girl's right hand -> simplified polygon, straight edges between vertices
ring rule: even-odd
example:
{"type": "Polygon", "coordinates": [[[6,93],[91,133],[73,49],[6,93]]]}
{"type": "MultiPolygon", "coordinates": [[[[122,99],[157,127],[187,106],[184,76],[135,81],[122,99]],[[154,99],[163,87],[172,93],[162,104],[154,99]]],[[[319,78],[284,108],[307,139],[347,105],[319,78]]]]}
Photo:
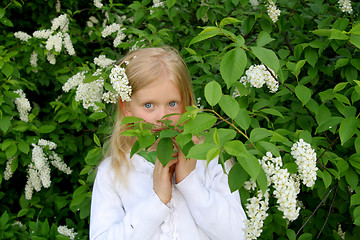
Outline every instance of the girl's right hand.
{"type": "Polygon", "coordinates": [[[172,192],[172,179],[176,164],[178,161],[178,159],[174,159],[170,160],[168,164],[164,167],[157,158],[155,164],[153,175],[153,187],[154,191],[158,196],[163,203],[166,204],[171,200],[172,192]]]}

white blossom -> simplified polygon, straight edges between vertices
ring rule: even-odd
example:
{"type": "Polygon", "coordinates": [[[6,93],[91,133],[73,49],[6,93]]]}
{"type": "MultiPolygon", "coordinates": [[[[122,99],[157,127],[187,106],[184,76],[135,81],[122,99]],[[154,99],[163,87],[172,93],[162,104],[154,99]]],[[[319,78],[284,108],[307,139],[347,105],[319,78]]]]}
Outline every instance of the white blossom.
{"type": "Polygon", "coordinates": [[[267,189],[264,195],[263,195],[261,190],[257,192],[257,196],[248,199],[249,204],[246,204],[246,213],[248,217],[249,218],[245,220],[245,233],[246,239],[250,240],[252,239],[256,239],[260,236],[262,232],[262,228],[264,224],[264,221],[268,215],[267,211],[269,207],[269,189],[267,189]]]}
{"type": "Polygon", "coordinates": [[[249,1],[252,6],[255,7],[259,5],[259,4],[258,0],[251,0],[249,1]]]}
{"type": "Polygon", "coordinates": [[[339,0],[338,2],[340,6],[340,10],[343,12],[351,14],[353,10],[352,8],[351,1],[352,0],[339,0]]]}
{"type": "Polygon", "coordinates": [[[102,68],[105,68],[110,66],[114,64],[117,61],[107,58],[106,55],[99,55],[99,57],[95,57],[94,60],[94,64],[102,68]]]}
{"type": "Polygon", "coordinates": [[[30,58],[30,63],[32,67],[37,67],[38,65],[37,63],[38,59],[38,55],[36,51],[33,51],[30,58]]]}
{"type": "Polygon", "coordinates": [[[62,33],[60,32],[56,33],[58,34],[52,35],[50,36],[46,42],[46,44],[45,48],[50,51],[51,50],[54,48],[57,53],[61,52],[62,46],[62,33]]]}
{"type": "Polygon", "coordinates": [[[61,10],[61,4],[60,0],[57,0],[55,7],[57,13],[59,13],[61,10]]]}
{"type": "Polygon", "coordinates": [[[303,183],[305,185],[308,187],[312,187],[315,183],[317,176],[316,172],[318,169],[316,166],[316,152],[311,147],[311,145],[303,141],[301,138],[298,142],[294,143],[291,149],[291,154],[295,159],[297,161],[295,161],[298,166],[298,168],[299,176],[303,183]]]}
{"type": "Polygon", "coordinates": [[[106,103],[110,103],[114,104],[118,102],[119,96],[119,94],[109,91],[104,93],[102,98],[106,103]]]}
{"type": "Polygon", "coordinates": [[[341,224],[339,224],[338,227],[338,233],[340,237],[341,240],[345,240],[345,234],[342,229],[341,224]]]}
{"type": "Polygon", "coordinates": [[[77,234],[72,227],[70,230],[67,226],[58,226],[57,230],[59,234],[66,236],[71,240],[74,240],[77,234]]]}
{"type": "Polygon", "coordinates": [[[22,41],[28,42],[28,41],[31,37],[30,35],[24,32],[20,31],[17,32],[16,33],[15,31],[14,36],[22,41]]]}
{"type": "Polygon", "coordinates": [[[16,157],[11,157],[6,163],[6,165],[4,173],[4,178],[5,180],[9,180],[12,177],[13,173],[11,169],[11,165],[13,161],[15,158],[16,157]]]}
{"type": "Polygon", "coordinates": [[[63,44],[68,54],[71,56],[75,55],[75,50],[73,46],[72,42],[70,38],[70,35],[68,33],[64,33],[66,34],[63,34],[63,44]]]}
{"type": "Polygon", "coordinates": [[[70,91],[70,90],[75,88],[82,83],[85,78],[85,73],[86,75],[87,71],[81,71],[74,75],[70,78],[67,81],[63,86],[62,88],[64,92],[66,92],[70,91]]]}
{"type": "Polygon", "coordinates": [[[106,26],[101,33],[103,38],[104,38],[110,35],[115,32],[119,31],[121,27],[120,24],[114,23],[113,24],[106,26]]]}
{"type": "Polygon", "coordinates": [[[116,37],[113,42],[114,47],[117,47],[121,42],[122,44],[122,39],[123,41],[126,37],[126,36],[123,32],[124,28],[123,28],[119,30],[116,37]]]}
{"type": "Polygon", "coordinates": [[[15,102],[17,109],[19,113],[20,120],[25,121],[23,122],[28,122],[29,120],[28,115],[29,117],[29,112],[30,112],[32,108],[31,109],[30,103],[22,89],[19,89],[13,92],[17,93],[20,97],[16,98],[14,102],[15,102]]]}
{"type": "Polygon", "coordinates": [[[56,64],[56,60],[55,56],[53,52],[48,52],[47,55],[47,59],[49,62],[49,63],[53,65],[56,64]]]}
{"type": "Polygon", "coordinates": [[[278,20],[278,16],[280,16],[281,11],[279,9],[278,10],[276,6],[272,0],[268,0],[269,4],[267,8],[267,11],[269,16],[274,23],[278,20]]]}
{"type": "Polygon", "coordinates": [[[49,188],[51,184],[50,167],[50,163],[61,171],[67,174],[71,174],[71,170],[61,159],[53,150],[58,146],[53,142],[43,139],[39,139],[37,144],[32,144],[33,149],[32,150],[31,162],[28,166],[28,170],[27,181],[25,187],[25,195],[26,199],[30,200],[32,198],[33,190],[40,191],[42,187],[49,188]]]}
{"type": "Polygon", "coordinates": [[[82,101],[84,109],[88,109],[89,107],[93,107],[95,111],[99,108],[95,103],[96,102],[101,102],[103,94],[103,89],[104,81],[101,77],[99,79],[89,83],[81,83],[78,87],[76,92],[75,99],[77,101],[82,101]]]}
{"type": "Polygon", "coordinates": [[[100,8],[104,6],[103,5],[101,1],[102,0],[94,0],[94,5],[96,8],[100,8]]]}
{"type": "Polygon", "coordinates": [[[278,90],[279,84],[277,80],[273,77],[277,77],[272,69],[268,68],[268,69],[262,64],[260,65],[253,65],[245,72],[246,76],[241,77],[240,82],[242,82],[246,87],[246,83],[249,83],[251,87],[260,88],[261,88],[265,83],[271,93],[275,93],[278,90]]]}
{"type": "Polygon", "coordinates": [[[52,35],[54,31],[49,29],[44,29],[42,30],[38,30],[33,33],[33,37],[41,39],[47,39],[52,35]]]}
{"type": "Polygon", "coordinates": [[[64,33],[68,31],[68,27],[69,21],[67,17],[67,14],[63,14],[58,17],[51,20],[52,25],[51,28],[52,31],[57,31],[55,30],[60,29],[64,33]]]}
{"type": "Polygon", "coordinates": [[[113,87],[121,97],[122,101],[131,101],[130,95],[131,97],[132,90],[125,72],[125,69],[119,66],[114,66],[111,70],[111,72],[109,76],[110,80],[111,83],[113,87]]]}

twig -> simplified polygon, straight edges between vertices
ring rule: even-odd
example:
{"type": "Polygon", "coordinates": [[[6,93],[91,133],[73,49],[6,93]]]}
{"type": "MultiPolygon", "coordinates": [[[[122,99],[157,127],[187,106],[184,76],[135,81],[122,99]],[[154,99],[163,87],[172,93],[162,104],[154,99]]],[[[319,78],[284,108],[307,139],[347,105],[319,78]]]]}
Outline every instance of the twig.
{"type": "Polygon", "coordinates": [[[338,185],[337,185],[332,201],[327,217],[325,220],[325,221],[318,235],[317,234],[317,239],[319,238],[329,218],[332,208],[333,208],[336,195],[338,189],[338,185]]]}
{"type": "Polygon", "coordinates": [[[339,136],[336,137],[336,138],[324,151],[318,158],[316,162],[318,162],[320,159],[325,153],[326,152],[330,149],[328,148],[331,148],[336,142],[339,138],[339,136]]]}
{"type": "Polygon", "coordinates": [[[329,195],[334,189],[337,186],[335,185],[334,185],[327,194],[318,205],[316,208],[306,221],[301,227],[296,234],[297,237],[301,231],[312,217],[313,217],[316,212],[320,207],[322,203],[326,200],[329,195]]]}

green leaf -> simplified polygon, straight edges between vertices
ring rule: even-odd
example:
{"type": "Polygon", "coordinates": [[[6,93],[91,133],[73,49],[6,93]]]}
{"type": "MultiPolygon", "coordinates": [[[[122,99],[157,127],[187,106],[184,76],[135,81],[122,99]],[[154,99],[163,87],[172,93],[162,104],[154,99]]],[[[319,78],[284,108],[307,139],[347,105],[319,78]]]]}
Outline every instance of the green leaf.
{"type": "Polygon", "coordinates": [[[351,197],[350,202],[350,206],[360,205],[360,193],[355,193],[357,194],[353,194],[351,197]]]}
{"type": "Polygon", "coordinates": [[[241,77],[244,71],[245,67],[247,63],[247,58],[246,54],[244,50],[238,47],[235,48],[227,52],[223,57],[220,64],[220,72],[222,77],[227,85],[228,88],[237,80],[241,77]]]}
{"type": "Polygon", "coordinates": [[[22,152],[26,154],[28,154],[28,153],[30,149],[29,144],[27,144],[24,140],[20,139],[19,141],[18,139],[18,149],[22,152]]]}
{"type": "Polygon", "coordinates": [[[189,121],[188,122],[184,124],[184,134],[190,133],[195,134],[200,133],[210,128],[216,123],[217,119],[215,116],[209,114],[201,113],[196,115],[195,119],[189,119],[189,121]]]}
{"type": "Polygon", "coordinates": [[[341,142],[341,146],[342,145],[350,139],[355,133],[357,129],[358,119],[354,117],[350,117],[352,118],[346,118],[342,121],[340,125],[339,132],[341,142]]]}
{"type": "Polygon", "coordinates": [[[131,116],[127,117],[124,117],[122,120],[121,125],[132,123],[134,123],[144,121],[142,118],[131,116]]]}
{"type": "Polygon", "coordinates": [[[272,108],[264,108],[259,111],[262,112],[276,116],[278,116],[282,118],[284,118],[282,114],[277,110],[272,108]]]}
{"type": "Polygon", "coordinates": [[[350,43],[354,45],[359,49],[360,49],[360,36],[355,35],[351,35],[350,38],[350,43]]]}
{"type": "Polygon", "coordinates": [[[98,147],[101,147],[101,144],[99,139],[97,135],[94,133],[93,137],[94,141],[98,147]]]}
{"type": "Polygon", "coordinates": [[[92,113],[89,117],[89,119],[93,120],[97,120],[102,119],[107,117],[107,114],[104,112],[96,112],[92,113]]]}
{"type": "Polygon", "coordinates": [[[316,129],[315,134],[328,130],[332,128],[334,128],[339,124],[341,123],[344,118],[340,117],[329,117],[331,118],[327,118],[319,124],[319,125],[316,129]]]}
{"type": "Polygon", "coordinates": [[[220,84],[215,81],[208,82],[205,86],[204,92],[205,98],[207,101],[211,106],[215,106],[220,100],[222,95],[222,90],[220,84]]]}
{"type": "Polygon", "coordinates": [[[240,108],[238,103],[232,96],[228,95],[222,95],[222,96],[219,102],[219,105],[221,108],[231,119],[235,119],[237,116],[240,108]]]}
{"type": "Polygon", "coordinates": [[[200,160],[206,160],[207,154],[208,153],[210,149],[218,148],[219,147],[215,144],[211,143],[202,143],[200,144],[195,144],[189,151],[186,157],[186,158],[190,158],[200,160]]]}
{"type": "Polygon", "coordinates": [[[176,0],[166,0],[166,4],[168,8],[169,8],[173,7],[176,2],[176,0]]]}
{"type": "Polygon", "coordinates": [[[5,134],[11,125],[11,121],[9,117],[3,117],[1,118],[0,119],[0,128],[5,134]]]}
{"type": "Polygon", "coordinates": [[[301,60],[297,62],[295,66],[295,74],[297,77],[300,73],[302,68],[306,62],[306,60],[301,60]]]}
{"type": "Polygon", "coordinates": [[[257,40],[257,45],[258,47],[262,47],[271,42],[275,40],[273,37],[272,39],[269,33],[265,31],[261,31],[258,35],[257,40]]]}
{"type": "Polygon", "coordinates": [[[311,97],[311,90],[306,87],[307,86],[301,85],[297,85],[295,89],[295,93],[298,99],[302,102],[303,106],[310,101],[311,97]]]}
{"type": "Polygon", "coordinates": [[[226,25],[236,23],[242,22],[241,21],[235,18],[229,17],[222,19],[219,25],[220,29],[221,28],[226,25]]]}
{"type": "Polygon", "coordinates": [[[280,64],[277,56],[276,55],[272,50],[261,47],[251,47],[251,50],[256,57],[265,65],[270,68],[276,73],[277,73],[280,67],[280,64]]]}
{"type": "Polygon", "coordinates": [[[232,140],[234,141],[229,141],[224,144],[224,150],[229,154],[235,156],[239,156],[244,153],[245,150],[246,152],[246,149],[242,142],[238,140],[232,140]]]}
{"type": "Polygon", "coordinates": [[[256,128],[252,130],[250,134],[250,141],[253,142],[253,143],[268,137],[272,135],[272,132],[264,128],[256,128]]]}
{"type": "Polygon", "coordinates": [[[41,126],[40,126],[38,131],[40,132],[38,133],[48,133],[53,132],[56,128],[56,126],[52,125],[43,125],[41,126]]]}
{"type": "Polygon", "coordinates": [[[347,86],[348,82],[343,82],[339,83],[334,87],[333,92],[338,92],[342,90],[347,86]]]}
{"type": "Polygon", "coordinates": [[[246,153],[236,157],[237,159],[237,160],[247,173],[255,180],[256,180],[259,174],[261,167],[257,159],[252,155],[246,152],[246,153]]]}
{"type": "Polygon", "coordinates": [[[340,68],[347,65],[349,63],[349,59],[347,58],[341,58],[337,60],[335,65],[335,69],[340,68]]]}
{"type": "Polygon", "coordinates": [[[6,63],[2,66],[1,70],[4,75],[8,78],[11,76],[14,70],[13,66],[11,64],[7,63],[6,63]]]}
{"type": "Polygon", "coordinates": [[[315,67],[316,64],[318,60],[318,55],[316,50],[312,48],[309,48],[309,47],[305,49],[305,58],[308,63],[313,67],[315,67]]]}
{"type": "Polygon", "coordinates": [[[206,158],[208,165],[210,161],[214,159],[219,155],[220,151],[220,147],[215,147],[217,148],[213,148],[209,150],[206,154],[206,158]]]}
{"type": "Polygon", "coordinates": [[[5,9],[4,8],[0,8],[0,20],[5,14],[5,9]]]}
{"type": "Polygon", "coordinates": [[[237,190],[242,187],[245,182],[248,178],[248,175],[244,170],[239,163],[236,163],[231,169],[228,176],[228,182],[231,192],[233,192],[237,190]]]}
{"type": "Polygon", "coordinates": [[[195,43],[211,38],[220,34],[221,33],[219,29],[216,27],[206,27],[203,31],[199,33],[200,34],[196,36],[190,41],[189,46],[195,43]]]}
{"type": "Polygon", "coordinates": [[[312,240],[313,238],[313,237],[311,233],[304,233],[297,239],[300,240],[312,240]]]}
{"type": "Polygon", "coordinates": [[[295,231],[291,229],[287,229],[286,232],[287,236],[289,240],[296,240],[296,235],[295,231]]]}
{"type": "Polygon", "coordinates": [[[159,140],[156,151],[156,155],[159,160],[164,167],[166,166],[168,162],[172,159],[173,149],[173,143],[171,138],[163,138],[159,140]]]}
{"type": "Polygon", "coordinates": [[[250,124],[251,120],[247,110],[243,109],[239,109],[238,115],[237,116],[234,120],[236,124],[242,128],[243,130],[247,130],[250,126],[250,124]]]}
{"type": "MultiPolygon", "coordinates": [[[[352,189],[356,189],[357,186],[359,182],[359,177],[355,171],[350,167],[344,175],[345,175],[345,178],[347,182],[352,189]]],[[[360,202],[360,199],[359,200],[360,202]]]]}
{"type": "Polygon", "coordinates": [[[331,33],[329,39],[343,40],[347,40],[348,38],[348,36],[345,31],[341,31],[337,29],[331,29],[331,33]]]}
{"type": "Polygon", "coordinates": [[[103,156],[102,152],[102,148],[98,147],[94,147],[96,148],[91,149],[87,154],[85,158],[86,165],[87,164],[93,166],[97,165],[102,158],[103,156]]]}

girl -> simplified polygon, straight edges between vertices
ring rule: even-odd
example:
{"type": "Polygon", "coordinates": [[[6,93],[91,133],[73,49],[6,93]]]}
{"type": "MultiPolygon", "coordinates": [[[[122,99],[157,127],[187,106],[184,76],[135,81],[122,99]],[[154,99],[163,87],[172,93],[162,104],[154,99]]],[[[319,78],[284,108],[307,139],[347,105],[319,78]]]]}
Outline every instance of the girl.
{"type": "MultiPolygon", "coordinates": [[[[217,159],[212,160],[207,166],[206,161],[191,159],[187,160],[176,142],[173,143],[176,150],[172,160],[164,167],[157,159],[154,165],[136,153],[130,160],[130,150],[135,139],[119,134],[124,130],[120,123],[124,116],[134,116],[139,117],[150,123],[156,124],[163,116],[173,113],[183,113],[186,106],[193,104],[193,96],[190,77],[186,65],[175,50],[168,48],[147,48],[133,51],[122,60],[126,65],[125,71],[132,89],[131,101],[127,102],[119,101],[117,118],[106,159],[99,166],[93,189],[91,209],[90,228],[90,239],[119,239],[124,240],[137,239],[141,240],[152,239],[160,240],[165,239],[195,240],[210,239],[226,240],[235,239],[244,239],[244,222],[246,218],[244,211],[241,205],[238,193],[231,193],[228,186],[227,177],[217,159]]],[[[180,115],[172,115],[167,118],[176,123],[180,115]]]]}

